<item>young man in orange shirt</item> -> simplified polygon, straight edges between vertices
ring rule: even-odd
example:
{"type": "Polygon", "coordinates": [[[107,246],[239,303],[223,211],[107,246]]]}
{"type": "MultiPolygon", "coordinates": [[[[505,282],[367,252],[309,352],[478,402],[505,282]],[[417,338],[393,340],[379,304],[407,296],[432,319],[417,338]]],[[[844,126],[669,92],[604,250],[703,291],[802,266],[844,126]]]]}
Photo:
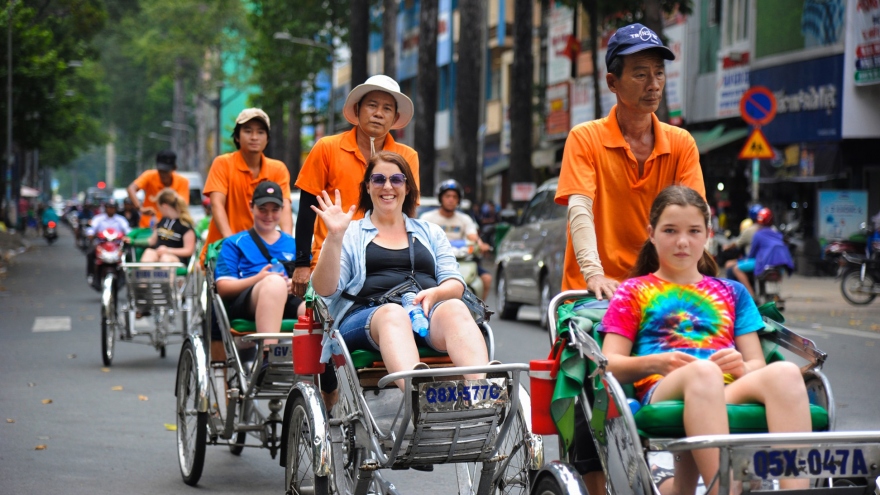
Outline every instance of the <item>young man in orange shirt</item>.
{"type": "Polygon", "coordinates": [[[139,227],[150,227],[151,222],[158,222],[161,218],[156,200],[160,192],[166,188],[173,188],[187,203],[189,199],[189,180],[173,171],[177,170],[176,159],[176,154],[168,149],[158,152],[156,159],[156,168],[144,172],[128,186],[127,190],[129,198],[133,205],[141,213],[139,227]],[[144,199],[142,203],[138,200],[137,195],[138,190],[144,190],[144,199]]]}
{"type": "Polygon", "coordinates": [[[213,217],[209,226],[207,240],[201,254],[201,260],[204,261],[207,245],[221,239],[251,228],[254,222],[250,204],[253,192],[259,183],[268,180],[276,183],[280,186],[284,196],[280,226],[285,233],[292,234],[292,216],[289,196],[290,186],[290,177],[288,169],[283,162],[266,157],[263,153],[269,142],[270,121],[268,116],[263,110],[255,108],[244,109],[238,116],[232,135],[237,151],[219,156],[214,160],[209,171],[203,193],[210,198],[213,217]]]}
{"type": "MultiPolygon", "coordinates": [[[[297,260],[292,282],[295,294],[302,296],[307,286],[312,268],[316,265],[322,244],[326,236],[326,228],[310,207],[318,206],[316,197],[324,190],[331,194],[337,189],[341,192],[343,210],[358,203],[360,184],[366,169],[367,160],[377,151],[386,150],[396,152],[406,159],[412,170],[416,182],[419,183],[419,165],[417,153],[408,146],[396,142],[388,131],[403,128],[412,120],[414,108],[411,100],[401,92],[398,83],[387,76],[377,74],[352,90],[346,99],[343,112],[348,122],[355,126],[350,131],[323,138],[316,143],[302,167],[295,185],[302,190],[296,225],[297,260]]],[[[355,220],[363,217],[363,212],[355,212],[355,220]]]]}
{"type": "MultiPolygon", "coordinates": [[[[665,83],[665,60],[674,60],[674,55],[652,30],[639,23],[619,28],[609,41],[606,59],[608,88],[616,95],[617,103],[606,118],[580,124],[571,130],[566,143],[556,196],[556,203],[568,206],[569,229],[565,257],[562,290],[587,289],[593,291],[598,299],[611,298],[620,282],[625,279],[647,237],[650,207],[657,194],[668,185],[680,184],[693,188],[705,197],[705,189],[695,141],[687,131],[660,122],[654,114],[659,105],[665,83]]],[[[576,432],[572,455],[575,466],[583,476],[589,493],[605,493],[605,480],[588,427],[582,417],[576,423],[576,432]]]]}

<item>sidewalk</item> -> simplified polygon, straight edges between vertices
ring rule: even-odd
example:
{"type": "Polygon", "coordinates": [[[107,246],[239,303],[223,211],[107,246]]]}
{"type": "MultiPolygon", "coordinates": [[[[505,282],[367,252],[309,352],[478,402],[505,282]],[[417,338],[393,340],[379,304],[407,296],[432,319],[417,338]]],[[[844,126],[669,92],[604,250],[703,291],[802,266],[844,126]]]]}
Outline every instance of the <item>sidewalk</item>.
{"type": "Polygon", "coordinates": [[[846,302],[841,294],[840,279],[832,277],[807,277],[796,274],[782,281],[782,294],[785,301],[785,311],[786,323],[794,327],[809,328],[831,327],[855,329],[880,333],[880,296],[866,306],[855,306],[846,302]]]}
{"type": "Polygon", "coordinates": [[[27,248],[28,245],[23,241],[21,235],[5,232],[0,232],[0,276],[6,273],[9,264],[11,260],[15,255],[23,253],[27,248]]]}

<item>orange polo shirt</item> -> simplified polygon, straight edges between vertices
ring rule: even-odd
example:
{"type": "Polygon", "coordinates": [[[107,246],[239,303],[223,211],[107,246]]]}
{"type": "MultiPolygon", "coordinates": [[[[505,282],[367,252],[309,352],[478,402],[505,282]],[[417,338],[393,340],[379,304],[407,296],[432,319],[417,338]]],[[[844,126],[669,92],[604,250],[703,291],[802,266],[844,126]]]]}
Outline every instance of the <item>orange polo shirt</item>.
{"type": "MultiPolygon", "coordinates": [[[[581,194],[593,199],[593,212],[599,256],[606,276],[621,281],[626,278],[647,238],[650,208],[655,198],[665,187],[676,184],[688,186],[705,197],[705,190],[697,146],[693,138],[686,130],[660,122],[653,113],[654,150],[645,162],[642,178],[638,176],[638,163],[620,129],[614,106],[608,117],[580,124],[571,130],[566,142],[555,200],[558,204],[567,205],[571,194],[581,194]]],[[[587,289],[575,256],[568,228],[562,290],[587,289]]]]}
{"type": "MultiPolygon", "coordinates": [[[[340,191],[344,211],[359,202],[360,186],[365,174],[367,162],[357,145],[356,137],[357,127],[353,127],[350,131],[320,139],[308,155],[296,181],[295,186],[318,197],[324,189],[333,199],[336,188],[340,191]]],[[[390,134],[385,137],[383,150],[398,153],[405,159],[411,168],[415,181],[419,184],[419,163],[417,153],[410,147],[395,142],[390,134]]],[[[315,224],[313,240],[311,267],[316,265],[321,247],[328,231],[319,216],[315,224]]],[[[354,221],[364,217],[364,212],[355,212],[354,221]]]]}
{"type": "MultiPolygon", "coordinates": [[[[155,219],[157,223],[162,218],[158,208],[157,199],[160,192],[166,188],[161,181],[158,170],[152,169],[144,172],[134,181],[138,188],[144,191],[144,199],[142,202],[142,207],[148,207],[153,209],[156,213],[155,219]]],[[[189,181],[184,177],[176,173],[172,172],[172,183],[169,187],[176,191],[188,205],[189,195],[189,181]]],[[[149,227],[152,217],[148,215],[141,215],[139,225],[141,227],[149,227]]]]}
{"type": "MultiPolygon", "coordinates": [[[[208,198],[212,192],[219,192],[226,195],[225,209],[230,227],[234,234],[252,228],[254,223],[253,216],[250,204],[255,188],[261,181],[275,181],[288,198],[290,189],[290,177],[288,169],[283,162],[262,156],[262,166],[258,176],[254,178],[240,151],[221,155],[214,159],[208,174],[203,192],[208,198]]],[[[200,256],[203,264],[207,246],[223,237],[216,223],[212,220],[209,227],[207,240],[200,256]]]]}

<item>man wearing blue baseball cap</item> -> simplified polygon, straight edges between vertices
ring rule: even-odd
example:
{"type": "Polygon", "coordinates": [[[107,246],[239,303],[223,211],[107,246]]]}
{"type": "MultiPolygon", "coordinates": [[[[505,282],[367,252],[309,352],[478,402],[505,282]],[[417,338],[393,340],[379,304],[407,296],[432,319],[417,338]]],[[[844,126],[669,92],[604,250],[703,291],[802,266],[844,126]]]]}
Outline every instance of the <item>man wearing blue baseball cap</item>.
{"type": "MultiPolygon", "coordinates": [[[[579,124],[571,130],[566,142],[556,196],[556,203],[568,206],[569,231],[565,257],[562,290],[589,289],[600,299],[611,298],[634,265],[639,251],[646,240],[650,207],[657,194],[668,185],[679,184],[693,188],[705,197],[705,189],[695,141],[687,131],[661,122],[654,113],[660,104],[665,84],[665,60],[673,60],[675,55],[651,29],[636,23],[621,28],[610,38],[605,59],[607,69],[606,84],[616,97],[616,104],[605,118],[579,124]]],[[[605,480],[589,429],[578,406],[571,460],[583,476],[590,494],[605,493],[605,480]]]]}

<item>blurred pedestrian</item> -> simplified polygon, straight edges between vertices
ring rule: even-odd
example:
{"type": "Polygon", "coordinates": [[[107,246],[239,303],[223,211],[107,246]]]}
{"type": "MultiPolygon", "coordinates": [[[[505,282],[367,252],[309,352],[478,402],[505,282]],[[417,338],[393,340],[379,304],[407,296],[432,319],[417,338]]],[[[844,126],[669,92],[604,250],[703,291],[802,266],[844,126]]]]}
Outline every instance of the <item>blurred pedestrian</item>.
{"type": "MultiPolygon", "coordinates": [[[[312,269],[316,266],[322,245],[327,233],[326,227],[311,207],[319,208],[317,198],[324,191],[333,196],[338,189],[341,194],[342,206],[345,211],[358,202],[362,180],[369,159],[380,150],[392,151],[401,155],[410,166],[417,186],[419,182],[419,165],[418,156],[412,148],[395,141],[389,131],[406,127],[413,117],[414,109],[412,100],[401,92],[397,82],[386,75],[375,75],[353,89],[345,100],[343,114],[348,122],[354,125],[352,129],[340,134],[324,137],[315,144],[302,167],[295,184],[301,190],[300,203],[296,224],[296,268],[293,275],[294,294],[302,296],[306,289],[312,269]]],[[[359,210],[355,213],[354,220],[362,219],[365,211],[359,210]]]]}
{"type": "MultiPolygon", "coordinates": [[[[605,59],[607,69],[606,84],[617,100],[606,118],[580,124],[571,130],[565,147],[556,196],[556,203],[568,206],[569,228],[561,290],[590,289],[598,299],[611,298],[622,280],[628,276],[646,239],[650,208],[656,196],[667,186],[678,184],[690,187],[705,198],[705,191],[696,142],[686,130],[660,122],[654,113],[658,108],[666,81],[665,60],[674,60],[674,54],[652,30],[640,24],[632,24],[621,28],[610,38],[605,59]]],[[[576,468],[582,474],[589,493],[605,493],[605,480],[592,437],[582,415],[576,423],[576,434],[571,454],[576,468]]]]}

